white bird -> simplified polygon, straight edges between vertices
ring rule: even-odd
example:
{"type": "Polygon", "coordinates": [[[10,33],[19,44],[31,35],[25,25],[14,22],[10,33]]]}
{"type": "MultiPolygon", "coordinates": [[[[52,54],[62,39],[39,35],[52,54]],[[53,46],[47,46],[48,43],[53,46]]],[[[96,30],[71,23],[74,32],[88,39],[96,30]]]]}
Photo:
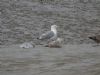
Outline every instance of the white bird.
{"type": "Polygon", "coordinates": [[[57,25],[52,25],[51,28],[51,30],[46,32],[47,33],[43,33],[39,38],[41,40],[48,39],[49,41],[54,40],[58,39],[57,38],[57,25]]]}

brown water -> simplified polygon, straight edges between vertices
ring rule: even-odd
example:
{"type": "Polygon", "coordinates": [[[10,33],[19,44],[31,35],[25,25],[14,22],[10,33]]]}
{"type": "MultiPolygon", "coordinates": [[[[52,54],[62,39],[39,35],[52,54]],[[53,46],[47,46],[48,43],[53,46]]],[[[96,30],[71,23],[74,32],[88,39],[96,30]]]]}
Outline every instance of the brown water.
{"type": "Polygon", "coordinates": [[[18,47],[20,46],[12,46],[0,49],[0,75],[99,75],[100,73],[100,48],[99,46],[95,47],[92,47],[92,45],[86,44],[83,44],[79,45],[67,45],[62,47],[64,48],[48,48],[40,46],[36,46],[35,48],[24,49],[18,47]]]}

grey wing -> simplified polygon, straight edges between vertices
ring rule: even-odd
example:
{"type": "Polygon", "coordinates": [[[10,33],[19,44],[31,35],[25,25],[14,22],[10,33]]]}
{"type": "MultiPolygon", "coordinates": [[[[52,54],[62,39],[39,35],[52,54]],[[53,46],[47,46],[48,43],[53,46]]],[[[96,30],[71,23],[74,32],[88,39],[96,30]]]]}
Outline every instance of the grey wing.
{"type": "Polygon", "coordinates": [[[40,36],[40,39],[49,39],[53,37],[54,36],[54,32],[53,31],[49,31],[45,33],[40,36]]]}
{"type": "Polygon", "coordinates": [[[55,36],[51,37],[48,41],[48,42],[53,41],[55,41],[57,38],[56,34],[55,36]]]}

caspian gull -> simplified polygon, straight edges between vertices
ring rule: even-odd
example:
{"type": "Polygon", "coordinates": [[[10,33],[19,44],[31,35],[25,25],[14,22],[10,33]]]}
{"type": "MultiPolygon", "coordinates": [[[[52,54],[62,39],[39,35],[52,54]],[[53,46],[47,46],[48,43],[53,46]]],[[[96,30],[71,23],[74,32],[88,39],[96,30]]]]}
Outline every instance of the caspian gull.
{"type": "Polygon", "coordinates": [[[48,39],[49,41],[54,40],[58,39],[57,38],[57,25],[52,25],[51,28],[51,30],[46,32],[47,33],[42,34],[39,38],[41,40],[48,39]]]}

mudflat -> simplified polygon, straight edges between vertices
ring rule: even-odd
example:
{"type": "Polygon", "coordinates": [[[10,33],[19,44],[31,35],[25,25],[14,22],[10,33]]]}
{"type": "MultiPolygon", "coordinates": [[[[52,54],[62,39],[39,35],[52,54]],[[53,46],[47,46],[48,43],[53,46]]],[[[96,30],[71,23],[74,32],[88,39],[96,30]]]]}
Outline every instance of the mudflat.
{"type": "Polygon", "coordinates": [[[84,43],[88,44],[89,43],[93,43],[93,41],[89,40],[88,37],[89,36],[97,34],[99,34],[100,30],[100,17],[99,19],[100,13],[100,1],[98,0],[61,0],[62,1],[58,0],[21,0],[0,0],[0,46],[2,45],[6,45],[19,44],[28,41],[33,41],[34,43],[39,45],[40,44],[38,40],[37,41],[37,37],[46,31],[50,30],[51,25],[55,24],[56,25],[58,26],[58,36],[64,38],[64,43],[67,44],[80,44],[84,43]],[[42,1],[42,3],[40,2],[42,1]]]}

